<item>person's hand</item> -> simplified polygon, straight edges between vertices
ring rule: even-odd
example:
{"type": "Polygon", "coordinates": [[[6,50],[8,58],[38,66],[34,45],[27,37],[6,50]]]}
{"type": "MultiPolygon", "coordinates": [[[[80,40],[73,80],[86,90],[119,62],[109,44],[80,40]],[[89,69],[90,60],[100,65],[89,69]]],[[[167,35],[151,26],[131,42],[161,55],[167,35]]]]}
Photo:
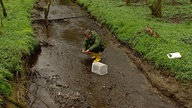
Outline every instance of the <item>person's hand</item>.
{"type": "Polygon", "coordinates": [[[90,53],[89,50],[84,51],[85,54],[89,54],[90,53]]]}
{"type": "Polygon", "coordinates": [[[83,51],[81,52],[85,54],[85,50],[81,50],[83,51]]]}
{"type": "Polygon", "coordinates": [[[82,50],[82,53],[87,54],[91,53],[88,51],[90,50],[82,50]]]}

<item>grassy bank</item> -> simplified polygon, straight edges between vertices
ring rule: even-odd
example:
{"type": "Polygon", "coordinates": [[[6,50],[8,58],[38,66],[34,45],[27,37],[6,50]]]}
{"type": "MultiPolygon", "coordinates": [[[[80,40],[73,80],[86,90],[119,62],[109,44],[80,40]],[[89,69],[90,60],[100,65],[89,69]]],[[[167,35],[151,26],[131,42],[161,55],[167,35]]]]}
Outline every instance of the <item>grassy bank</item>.
{"type": "Polygon", "coordinates": [[[81,4],[85,6],[91,13],[94,16],[102,23],[108,25],[111,31],[115,33],[118,39],[124,42],[129,44],[132,48],[142,55],[147,59],[153,62],[157,68],[162,68],[169,69],[176,78],[184,80],[191,80],[192,78],[192,29],[192,25],[191,21],[192,15],[189,13],[192,13],[192,5],[186,2],[188,0],[179,1],[183,4],[175,5],[170,5],[167,3],[163,3],[163,18],[153,18],[150,14],[150,10],[147,5],[143,5],[135,3],[131,4],[130,6],[126,6],[124,0],[76,0],[81,4]],[[148,35],[145,31],[146,26],[152,27],[151,28],[161,36],[158,38],[148,35]],[[168,59],[167,54],[173,52],[180,52],[183,58],[177,59],[168,59]],[[181,22],[177,23],[172,23],[174,18],[180,17],[181,22]]]}
{"type": "Polygon", "coordinates": [[[34,37],[34,33],[32,28],[31,19],[30,19],[32,7],[35,1],[31,0],[4,0],[4,4],[8,15],[5,19],[2,14],[2,10],[0,7],[0,18],[3,18],[2,23],[0,26],[0,91],[1,95],[10,95],[11,93],[11,87],[9,83],[5,80],[12,80],[15,73],[18,72],[20,73],[23,72],[23,62],[22,57],[30,55],[34,50],[38,43],[36,39],[34,37]]]}

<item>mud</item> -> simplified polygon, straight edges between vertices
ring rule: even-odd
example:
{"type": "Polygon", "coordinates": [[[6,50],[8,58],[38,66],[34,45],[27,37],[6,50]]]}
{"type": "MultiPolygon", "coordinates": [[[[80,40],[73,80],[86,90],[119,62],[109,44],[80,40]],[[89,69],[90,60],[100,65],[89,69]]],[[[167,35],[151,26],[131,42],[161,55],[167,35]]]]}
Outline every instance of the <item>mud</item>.
{"type": "Polygon", "coordinates": [[[30,108],[47,108],[45,107],[54,108],[177,108],[174,102],[165,97],[152,87],[145,76],[137,67],[134,62],[129,58],[127,49],[114,39],[114,36],[105,28],[101,28],[94,20],[90,18],[88,14],[76,4],[72,3],[66,5],[60,0],[53,0],[51,5],[49,19],[51,19],[48,30],[45,26],[41,19],[43,18],[43,11],[40,9],[46,4],[44,0],[40,0],[35,6],[40,8],[38,10],[34,10],[35,21],[33,25],[37,37],[41,44],[41,51],[37,58],[33,61],[35,63],[31,70],[32,70],[28,85],[28,90],[34,94],[28,93],[28,104],[30,108]],[[98,32],[104,40],[106,48],[102,55],[102,63],[108,64],[108,75],[100,76],[91,72],[91,65],[93,60],[88,56],[81,53],[82,42],[84,38],[82,34],[86,28],[88,28],[98,32]],[[84,17],[77,17],[82,16],[84,17]]]}

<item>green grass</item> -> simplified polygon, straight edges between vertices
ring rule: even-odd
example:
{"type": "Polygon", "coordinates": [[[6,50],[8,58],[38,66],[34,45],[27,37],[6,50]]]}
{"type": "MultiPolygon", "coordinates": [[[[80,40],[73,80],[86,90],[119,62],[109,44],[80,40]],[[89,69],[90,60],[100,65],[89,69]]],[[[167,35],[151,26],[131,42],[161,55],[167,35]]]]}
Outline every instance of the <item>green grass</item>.
{"type": "MultiPolygon", "coordinates": [[[[30,11],[32,10],[32,5],[33,7],[34,1],[32,0],[5,0],[4,2],[6,10],[8,14],[9,15],[5,18],[4,19],[2,15],[2,13],[0,13],[0,17],[3,18],[3,26],[1,24],[0,27],[0,91],[1,95],[10,95],[11,93],[11,87],[9,83],[5,81],[8,80],[12,80],[14,75],[16,71],[17,72],[21,73],[24,69],[23,65],[24,61],[23,62],[22,57],[27,56],[34,52],[35,47],[39,44],[38,43],[34,36],[34,32],[33,31],[30,17],[31,15],[30,11]]],[[[0,7],[0,12],[2,12],[2,10],[0,7]]]]}
{"type": "Polygon", "coordinates": [[[150,14],[150,10],[147,5],[135,5],[135,3],[127,7],[124,2],[120,0],[78,0],[78,2],[86,7],[91,13],[94,16],[102,23],[108,25],[111,31],[115,33],[121,41],[128,43],[131,47],[142,55],[147,59],[153,62],[157,68],[163,68],[171,70],[171,74],[174,74],[176,78],[184,80],[191,80],[192,78],[192,23],[190,22],[192,19],[192,5],[187,3],[187,0],[180,1],[183,5],[169,5],[169,3],[163,3],[163,18],[153,18],[150,14]],[[153,27],[154,31],[160,34],[160,38],[157,38],[150,36],[144,32],[146,26],[153,27]],[[183,57],[180,59],[168,59],[167,54],[173,52],[180,52],[183,57]],[[174,16],[178,16],[183,20],[179,23],[171,23],[171,18],[176,17],[174,16]]]}

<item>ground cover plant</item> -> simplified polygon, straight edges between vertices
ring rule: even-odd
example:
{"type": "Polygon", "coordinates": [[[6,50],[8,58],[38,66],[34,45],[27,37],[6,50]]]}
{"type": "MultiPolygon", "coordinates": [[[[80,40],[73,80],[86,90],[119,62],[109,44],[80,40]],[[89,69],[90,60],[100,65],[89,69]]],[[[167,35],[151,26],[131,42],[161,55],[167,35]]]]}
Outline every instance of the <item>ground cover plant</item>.
{"type": "Polygon", "coordinates": [[[77,0],[80,4],[85,6],[88,10],[94,16],[102,23],[107,25],[113,33],[114,32],[119,40],[129,44],[132,48],[142,55],[146,59],[151,61],[155,64],[156,68],[162,68],[170,70],[172,75],[179,79],[183,80],[191,80],[192,78],[192,35],[192,22],[191,24],[192,18],[192,4],[187,0],[167,0],[162,3],[162,11],[163,15],[160,19],[152,16],[150,11],[149,6],[154,0],[149,0],[145,3],[146,0],[142,1],[143,0],[132,0],[131,4],[127,5],[125,1],[121,0],[77,0]],[[172,53],[174,52],[179,52],[183,56],[179,59],[169,59],[167,56],[168,53],[172,53]],[[153,31],[154,32],[151,34],[147,32],[153,31]]]}
{"type": "Polygon", "coordinates": [[[31,19],[31,12],[34,1],[32,0],[4,0],[4,4],[7,14],[5,18],[2,13],[2,8],[0,7],[1,12],[0,15],[1,22],[0,29],[0,92],[1,96],[7,96],[11,95],[12,90],[11,89],[10,83],[7,82],[7,80],[13,80],[13,77],[16,72],[20,73],[24,71],[23,63],[24,63],[22,59],[24,56],[29,56],[34,50],[38,43],[34,36],[34,33],[32,28],[31,19]]]}

